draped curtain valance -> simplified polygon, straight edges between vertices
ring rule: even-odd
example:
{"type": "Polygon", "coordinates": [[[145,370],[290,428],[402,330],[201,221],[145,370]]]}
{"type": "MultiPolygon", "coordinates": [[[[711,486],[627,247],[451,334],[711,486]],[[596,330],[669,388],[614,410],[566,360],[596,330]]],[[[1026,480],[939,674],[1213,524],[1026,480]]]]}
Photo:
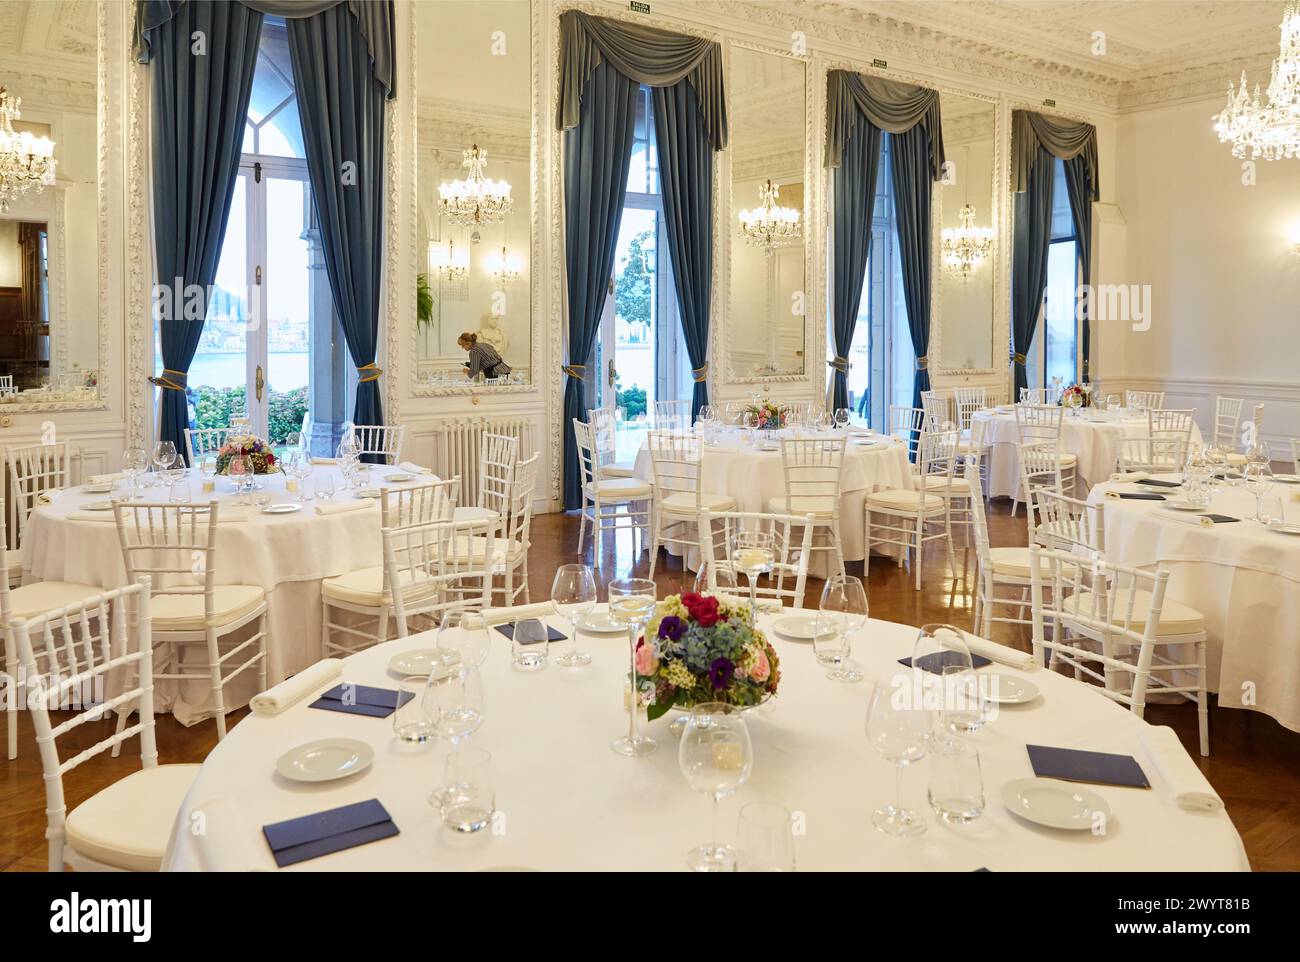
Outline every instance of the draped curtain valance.
{"type": "Polygon", "coordinates": [[[638,24],[591,16],[572,9],[561,16],[561,52],[559,106],[556,129],[565,130],[578,126],[583,91],[594,68],[604,60],[629,80],[655,87],[667,87],[687,78],[695,92],[700,113],[713,150],[726,148],[728,134],[721,46],[707,39],[673,33],[638,24]]]}
{"type": "Polygon", "coordinates": [[[825,166],[835,168],[840,166],[845,143],[849,140],[860,113],[876,128],[892,134],[902,134],[919,124],[926,128],[929,138],[929,161],[933,180],[940,180],[945,159],[939,94],[936,90],[842,70],[833,70],[828,73],[827,102],[827,138],[825,152],[825,166]]]}
{"type": "MultiPolygon", "coordinates": [[[[260,13],[291,19],[307,18],[344,3],[356,21],[370,58],[374,78],[383,86],[387,100],[395,97],[394,20],[392,0],[238,0],[247,7],[260,13]]],[[[148,63],[151,58],[151,32],[173,19],[188,0],[137,0],[133,47],[137,62],[148,63]]]]}
{"type": "Polygon", "coordinates": [[[1088,197],[1094,201],[1099,200],[1098,156],[1095,126],[1089,123],[1044,115],[1029,111],[1017,110],[1013,112],[1012,135],[1012,190],[1018,193],[1027,189],[1037,150],[1040,146],[1057,158],[1068,161],[1082,155],[1087,177],[1088,197]]]}

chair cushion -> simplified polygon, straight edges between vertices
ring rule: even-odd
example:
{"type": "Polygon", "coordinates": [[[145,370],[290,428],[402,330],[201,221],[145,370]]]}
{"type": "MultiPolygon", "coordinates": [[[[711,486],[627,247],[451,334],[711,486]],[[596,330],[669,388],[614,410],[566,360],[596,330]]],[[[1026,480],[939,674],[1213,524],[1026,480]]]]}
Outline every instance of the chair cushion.
{"type": "MultiPolygon", "coordinates": [[[[995,574],[1029,580],[1031,576],[1029,547],[999,547],[990,549],[989,555],[992,568],[995,574]]],[[[1072,579],[1075,575],[1075,568],[1071,565],[1061,564],[1061,577],[1072,579]]],[[[1050,565],[1040,562],[1041,573],[1045,577],[1051,577],[1050,565]]]]}
{"type": "MultiPolygon", "coordinates": [[[[178,631],[201,630],[205,627],[204,596],[200,594],[172,595],[155,593],[151,600],[152,627],[156,631],[178,631]]],[[[251,612],[265,601],[265,593],[261,587],[250,585],[219,585],[214,588],[212,626],[218,626],[234,622],[251,612]]]]}
{"type": "MultiPolygon", "coordinates": [[[[383,565],[354,570],[343,575],[322,580],[322,592],[325,597],[353,604],[372,607],[392,604],[391,592],[385,593],[383,589],[383,565]]],[[[404,570],[400,573],[404,601],[417,601],[429,596],[436,590],[437,583],[425,573],[404,570]]]]}
{"type": "Polygon", "coordinates": [[[42,581],[12,589],[9,596],[10,616],[16,618],[31,618],[48,611],[79,604],[89,598],[102,593],[106,589],[84,584],[55,581],[42,581]]]}
{"type": "Polygon", "coordinates": [[[927,492],[941,496],[970,497],[970,488],[968,482],[963,478],[954,477],[950,479],[947,475],[940,474],[924,475],[924,487],[927,492]]]}
{"type": "Polygon", "coordinates": [[[463,506],[454,508],[453,515],[453,521],[496,521],[499,517],[498,513],[488,508],[472,506],[463,506]]]}
{"type": "Polygon", "coordinates": [[[624,500],[649,499],[652,494],[652,485],[635,478],[613,478],[600,480],[586,485],[586,494],[593,499],[598,495],[603,500],[624,500]]]}
{"type": "MultiPolygon", "coordinates": [[[[450,556],[453,561],[465,563],[483,562],[487,548],[487,538],[483,536],[468,536],[458,536],[450,556]]],[[[524,556],[527,546],[518,541],[501,538],[494,538],[493,563],[500,564],[507,561],[514,563],[524,556]],[[511,545],[507,552],[507,544],[511,545]]],[[[431,549],[432,557],[438,557],[441,553],[436,546],[431,549]]]]}
{"type": "MultiPolygon", "coordinates": [[[[1205,630],[1204,616],[1196,609],[1171,599],[1166,595],[1163,603],[1157,634],[1163,636],[1198,633],[1205,630]]],[[[1139,588],[1133,605],[1134,613],[1132,628],[1137,631],[1144,631],[1146,626],[1145,614],[1151,603],[1151,593],[1139,588]]],[[[1072,612],[1090,616],[1092,612],[1092,592],[1081,591],[1067,599],[1062,605],[1067,614],[1072,612]]],[[[1131,588],[1123,588],[1112,592],[1114,611],[1113,624],[1123,624],[1128,607],[1131,588]]]]}
{"type": "Polygon", "coordinates": [[[810,514],[819,519],[832,519],[835,513],[835,505],[831,504],[832,499],[807,496],[797,497],[798,509],[793,511],[788,509],[788,499],[784,495],[768,499],[768,510],[773,513],[800,516],[810,514]]]}
{"type": "Polygon", "coordinates": [[[915,512],[919,510],[930,511],[938,511],[943,509],[944,505],[943,499],[934,494],[902,489],[888,489],[869,494],[866,499],[867,508],[879,508],[896,511],[915,512]]]}
{"type": "Polygon", "coordinates": [[[15,557],[15,560],[11,561],[8,568],[8,576],[11,581],[21,577],[23,569],[21,560],[15,557]]]}
{"type": "Polygon", "coordinates": [[[634,476],[634,461],[616,461],[611,463],[602,465],[601,470],[601,475],[603,479],[624,478],[630,478],[634,476]]]}
{"type": "MultiPolygon", "coordinates": [[[[681,514],[694,516],[696,509],[696,504],[694,495],[688,492],[678,492],[665,498],[659,503],[661,510],[671,514],[681,514]]],[[[737,503],[735,498],[726,495],[705,493],[701,493],[699,502],[700,507],[712,511],[726,511],[733,510],[737,503]]]]}
{"type": "Polygon", "coordinates": [[[186,795],[201,766],[197,764],[170,764],[137,771],[103,789],[72,810],[66,818],[66,843],[78,853],[101,863],[129,871],[158,871],[175,822],[186,795]]]}

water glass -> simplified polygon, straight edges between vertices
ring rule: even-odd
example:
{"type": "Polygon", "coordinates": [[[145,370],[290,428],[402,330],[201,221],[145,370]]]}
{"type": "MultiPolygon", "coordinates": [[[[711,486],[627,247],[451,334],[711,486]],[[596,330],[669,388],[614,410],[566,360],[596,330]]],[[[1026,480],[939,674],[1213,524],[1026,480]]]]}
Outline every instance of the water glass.
{"type": "Polygon", "coordinates": [[[426,681],[421,699],[425,713],[431,718],[436,734],[455,745],[478,729],[484,719],[485,701],[481,676],[475,668],[455,663],[448,668],[432,672],[426,681]]]}
{"type": "Polygon", "coordinates": [[[495,805],[494,785],[492,778],[490,753],[480,748],[464,746],[455,749],[448,755],[445,765],[445,780],[441,795],[441,815],[444,826],[455,832],[465,834],[476,833],[490,827],[495,805]]]}
{"type": "Polygon", "coordinates": [[[398,697],[398,705],[392,716],[394,732],[400,741],[412,743],[422,743],[436,737],[437,732],[433,717],[428,712],[424,695],[427,682],[423,676],[403,678],[397,685],[398,697]]]}
{"type": "Polygon", "coordinates": [[[864,626],[869,615],[868,601],[863,583],[859,578],[838,573],[827,580],[821,596],[814,645],[814,654],[819,662],[832,668],[826,677],[837,682],[856,683],[863,677],[851,660],[853,635],[864,626]],[[823,631],[828,636],[823,640],[823,631]]]}
{"type": "Polygon", "coordinates": [[[174,443],[170,441],[160,441],[155,444],[151,461],[160,473],[169,468],[177,456],[177,451],[174,443]]]}
{"type": "Polygon", "coordinates": [[[515,622],[512,637],[512,655],[514,668],[523,671],[537,671],[546,668],[549,649],[549,631],[545,622],[539,619],[530,618],[515,622]]]}
{"type": "Polygon", "coordinates": [[[591,655],[577,649],[578,623],[593,610],[597,602],[597,595],[593,572],[589,567],[579,564],[566,564],[557,569],[551,589],[551,599],[558,613],[569,621],[571,642],[568,651],[556,658],[556,663],[562,667],[581,667],[590,663],[591,655]]]}
{"type": "Polygon", "coordinates": [[[336,492],[336,485],[334,476],[332,472],[326,470],[316,474],[315,489],[315,497],[324,503],[332,500],[336,492]]]}
{"type": "Polygon", "coordinates": [[[791,872],[795,870],[794,840],[790,812],[778,803],[760,801],[746,804],[740,810],[737,835],[737,870],[745,872],[791,872]]]}
{"type": "Polygon", "coordinates": [[[965,740],[949,736],[937,738],[931,746],[928,797],[932,810],[944,821],[953,824],[969,823],[982,815],[985,803],[979,754],[976,746],[965,740]]]}
{"type": "Polygon", "coordinates": [[[1258,497],[1256,520],[1263,524],[1282,523],[1286,522],[1285,511],[1285,503],[1280,496],[1265,496],[1258,497]]]}
{"type": "Polygon", "coordinates": [[[973,734],[982,728],[990,719],[992,703],[983,697],[979,678],[973,668],[962,665],[945,665],[942,672],[942,707],[940,713],[940,725],[948,731],[957,734],[973,734]]]}
{"type": "Polygon", "coordinates": [[[718,811],[720,800],[736,791],[749,778],[753,763],[753,747],[743,716],[734,706],[720,703],[703,703],[693,707],[686,721],[679,746],[679,767],[691,788],[710,797],[713,804],[713,842],[693,848],[688,854],[688,863],[692,870],[705,872],[732,871],[736,868],[735,849],[718,842],[718,811]]]}
{"type": "Polygon", "coordinates": [[[144,448],[129,448],[124,451],[123,458],[123,472],[129,480],[129,498],[134,499],[138,493],[138,483],[140,475],[147,471],[149,466],[149,454],[144,448]]]}
{"type": "Polygon", "coordinates": [[[208,457],[203,459],[199,466],[199,470],[202,480],[201,487],[202,493],[207,494],[215,493],[217,470],[217,462],[215,458],[208,457]]]}
{"type": "Polygon", "coordinates": [[[455,652],[459,657],[459,663],[476,668],[484,663],[489,653],[491,639],[488,626],[479,612],[460,610],[450,610],[443,613],[437,634],[436,647],[455,652]]]}

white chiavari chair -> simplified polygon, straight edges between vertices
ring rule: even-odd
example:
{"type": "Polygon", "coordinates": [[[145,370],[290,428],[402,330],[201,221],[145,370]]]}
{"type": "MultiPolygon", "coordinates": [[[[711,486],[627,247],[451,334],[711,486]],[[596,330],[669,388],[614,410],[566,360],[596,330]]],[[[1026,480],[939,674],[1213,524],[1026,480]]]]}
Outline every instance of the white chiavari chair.
{"type": "MultiPolygon", "coordinates": [[[[1039,521],[1030,530],[1030,543],[1057,550],[1067,550],[1089,558],[1104,555],[1104,505],[1091,503],[1040,488],[1035,491],[1035,502],[1039,521]]],[[[1027,572],[1027,555],[1024,560],[1027,572]]]]}
{"type": "Polygon", "coordinates": [[[0,375],[0,395],[7,395],[15,393],[14,376],[11,374],[7,375],[0,375]]]}
{"type": "Polygon", "coordinates": [[[964,435],[971,430],[973,415],[977,412],[988,408],[988,389],[984,387],[956,387],[953,393],[953,398],[956,411],[956,419],[958,428],[964,435]]]}
{"type": "Polygon", "coordinates": [[[200,768],[199,764],[158,765],[154,722],[150,595],[148,579],[126,587],[107,591],[80,604],[15,622],[14,632],[20,656],[34,680],[29,703],[44,772],[49,871],[62,872],[67,864],[79,871],[158,871],[183,800],[200,768]],[[100,790],[68,812],[64,776],[111,747],[116,756],[123,742],[139,735],[142,768],[100,790]],[[128,709],[138,711],[139,721],[87,746],[81,726],[116,714],[123,720],[128,709]],[[126,688],[110,696],[109,678],[126,678],[126,688]],[[72,711],[72,716],[52,721],[50,711],[72,711]],[[65,756],[60,743],[73,742],[65,756]]]}
{"type": "MultiPolygon", "coordinates": [[[[11,761],[17,757],[17,719],[18,698],[16,682],[18,674],[19,660],[10,626],[12,621],[19,618],[29,619],[51,610],[78,605],[101,593],[103,589],[92,585],[66,582],[42,581],[11,588],[9,579],[0,577],[0,628],[4,633],[3,661],[0,665],[0,678],[6,686],[5,714],[7,718],[7,756],[11,761]]],[[[0,571],[11,570],[22,565],[7,548],[4,504],[0,500],[0,571]]]]}
{"type": "MultiPolygon", "coordinates": [[[[1242,431],[1240,437],[1241,447],[1246,447],[1248,441],[1252,438],[1256,444],[1263,443],[1262,430],[1262,425],[1264,410],[1264,404],[1257,404],[1252,411],[1250,435],[1242,431]]],[[[1227,450],[1227,460],[1230,465],[1243,466],[1247,460],[1245,451],[1227,450]]]]}
{"type": "Polygon", "coordinates": [[[226,442],[230,435],[242,430],[234,427],[216,427],[212,428],[185,429],[185,441],[188,463],[192,466],[196,466],[206,459],[215,457],[217,453],[226,442]]]}
{"type": "Polygon", "coordinates": [[[485,433],[480,440],[480,460],[478,468],[478,489],[475,505],[457,507],[453,515],[456,520],[467,521],[492,521],[497,525],[499,534],[503,531],[514,494],[518,460],[518,439],[512,436],[485,433]]]}
{"type": "Polygon", "coordinates": [[[1063,494],[1068,490],[1073,492],[1073,485],[1067,483],[1057,446],[1049,441],[1016,445],[1020,478],[1019,490],[1013,502],[1012,515],[1022,500],[1026,507],[1028,523],[1031,529],[1036,522],[1034,516],[1035,492],[1044,488],[1054,493],[1063,494]]]}
{"type": "Polygon", "coordinates": [[[380,458],[382,464],[393,465],[400,463],[406,427],[402,425],[357,425],[348,420],[343,427],[345,437],[351,437],[357,445],[358,455],[362,458],[380,458]]]}
{"type": "Polygon", "coordinates": [[[1238,431],[1244,399],[1217,396],[1211,444],[1225,450],[1235,450],[1239,441],[1238,431]]]}
{"type": "Polygon", "coordinates": [[[610,408],[597,408],[589,410],[589,421],[595,433],[595,443],[601,453],[602,467],[602,478],[634,478],[634,460],[620,461],[616,459],[617,439],[617,421],[615,413],[610,408]]]}
{"type": "Polygon", "coordinates": [[[1157,473],[1173,473],[1180,472],[1187,459],[1188,442],[1176,434],[1152,437],[1126,437],[1119,440],[1116,451],[1118,473],[1125,474],[1136,472],[1157,473]]]}
{"type": "Polygon", "coordinates": [[[582,556],[587,526],[591,524],[594,549],[593,566],[599,569],[601,561],[602,533],[623,528],[631,530],[635,550],[635,531],[641,530],[643,548],[648,536],[653,486],[636,478],[608,478],[603,476],[601,456],[595,445],[591,426],[575,419],[573,423],[583,489],[578,552],[582,556]]]}
{"type": "Polygon", "coordinates": [[[946,501],[948,531],[950,546],[954,551],[960,534],[963,551],[962,573],[967,570],[970,549],[974,544],[972,529],[975,523],[970,489],[965,480],[965,471],[971,467],[982,480],[984,467],[982,455],[985,422],[975,422],[970,438],[966,441],[958,440],[950,453],[955,462],[950,466],[942,458],[947,452],[943,445],[936,445],[930,452],[930,459],[923,464],[923,471],[915,479],[917,488],[942,498],[946,501]]]}
{"type": "Polygon", "coordinates": [[[1028,626],[1030,621],[1027,615],[1029,583],[1028,560],[1028,547],[991,547],[980,478],[972,466],[968,465],[965,472],[965,480],[971,495],[971,505],[977,562],[976,588],[973,607],[973,632],[985,638],[992,638],[992,627],[995,622],[1028,626]],[[1002,606],[1016,607],[1016,615],[999,615],[994,612],[1002,606]],[[1003,593],[1002,589],[1019,589],[1019,598],[1003,593]]]}
{"type": "Polygon", "coordinates": [[[688,400],[655,400],[654,405],[654,426],[656,430],[665,431],[681,431],[691,428],[691,412],[692,402],[688,400]]]}
{"type": "MultiPolygon", "coordinates": [[[[22,544],[26,523],[33,509],[52,493],[71,485],[69,445],[66,441],[54,443],[7,447],[5,451],[9,477],[8,508],[8,525],[13,537],[13,544],[16,548],[22,544]]],[[[14,571],[9,571],[10,579],[14,580],[14,571]]]]}
{"type": "Polygon", "coordinates": [[[936,391],[930,390],[921,392],[922,409],[924,413],[926,431],[936,431],[941,430],[954,421],[949,397],[939,395],[936,391]]]}
{"type": "Polygon", "coordinates": [[[1205,621],[1200,612],[1167,597],[1169,572],[1117,564],[1096,556],[1084,564],[1076,553],[1034,546],[1029,549],[1034,653],[1040,660],[1044,651],[1051,653],[1049,667],[1065,664],[1073,668],[1077,677],[1101,683],[1100,691],[1143,717],[1149,694],[1177,695],[1198,705],[1200,754],[1209,756],[1205,621]],[[1046,622],[1057,626],[1050,639],[1045,632],[1046,622]],[[1191,650],[1192,661],[1182,655],[1191,650]]]}
{"type": "Polygon", "coordinates": [[[1162,409],[1148,409],[1148,437],[1154,439],[1160,437],[1180,438],[1186,445],[1190,445],[1195,415],[1194,409],[1162,409]]]}
{"type": "Polygon", "coordinates": [[[164,652],[159,664],[166,670],[154,672],[154,680],[207,681],[210,687],[219,742],[226,735],[226,686],[250,667],[258,670],[258,692],[266,688],[267,603],[262,586],[218,582],[218,501],[180,504],[114,502],[115,523],[129,581],[149,577],[154,590],[151,605],[153,643],[164,652]]]}
{"type": "Polygon", "coordinates": [[[891,405],[889,409],[889,433],[906,446],[909,462],[915,472],[917,468],[917,459],[922,436],[926,427],[926,417],[923,409],[904,406],[891,405]]]}
{"type": "Polygon", "coordinates": [[[419,615],[432,619],[449,610],[485,610],[491,607],[494,572],[506,548],[490,522],[453,520],[411,523],[381,530],[384,560],[380,585],[367,584],[369,598],[355,596],[347,601],[360,607],[367,605],[382,616],[390,609],[394,619],[398,639],[409,635],[409,618],[419,615]]]}
{"type": "Polygon", "coordinates": [[[1155,391],[1145,391],[1125,390],[1125,407],[1131,410],[1157,410],[1164,407],[1165,399],[1165,392],[1155,391]]]}
{"type": "Polygon", "coordinates": [[[1022,489],[1013,500],[1012,515],[1014,516],[1023,497],[1028,510],[1032,511],[1032,498],[1028,491],[1027,478],[1035,482],[1046,480],[1054,484],[1058,491],[1074,493],[1076,483],[1077,455],[1061,452],[1060,445],[1063,421],[1063,408],[1053,404],[1030,404],[1022,403],[1015,406],[1018,448],[1022,449],[1032,445],[1031,470],[1026,472],[1026,465],[1021,462],[1022,489]],[[1050,464],[1044,460],[1048,451],[1051,455],[1050,464]],[[1049,477],[1041,478],[1046,473],[1049,477]]]}
{"type": "Polygon", "coordinates": [[[756,598],[777,600],[784,606],[803,607],[816,518],[810,515],[799,516],[733,511],[712,512],[706,508],[701,510],[699,518],[699,545],[702,570],[706,570],[709,590],[744,598],[748,593],[748,582],[736,568],[731,558],[730,546],[734,535],[741,531],[767,532],[773,536],[774,561],[772,571],[755,584],[756,598]]]}
{"type": "Polygon", "coordinates": [[[785,494],[768,500],[767,511],[774,514],[801,516],[811,514],[815,517],[813,550],[833,554],[834,563],[828,566],[828,570],[845,573],[840,524],[840,510],[847,437],[832,439],[781,439],[780,443],[783,467],[785,494]],[[819,532],[823,536],[820,544],[816,538],[819,532]]]}
{"type": "Polygon", "coordinates": [[[1030,388],[1026,387],[1019,390],[1019,404],[1044,405],[1048,404],[1048,388],[1030,388]]]}
{"type": "Polygon", "coordinates": [[[921,443],[919,478],[911,489],[886,489],[869,493],[865,499],[864,556],[869,560],[872,544],[889,545],[902,549],[898,557],[899,568],[910,558],[916,590],[920,590],[922,581],[922,552],[927,541],[946,540],[950,570],[956,575],[950,516],[952,500],[927,490],[932,478],[941,478],[944,490],[953,490],[954,473],[959,457],[957,452],[958,432],[954,431],[926,432],[921,443]]]}
{"type": "Polygon", "coordinates": [[[736,499],[728,495],[702,490],[702,441],[696,435],[655,430],[649,433],[648,440],[654,475],[654,484],[651,514],[651,546],[649,578],[653,579],[661,544],[680,547],[683,558],[699,541],[702,535],[697,529],[701,510],[728,511],[736,508],[736,499]]]}

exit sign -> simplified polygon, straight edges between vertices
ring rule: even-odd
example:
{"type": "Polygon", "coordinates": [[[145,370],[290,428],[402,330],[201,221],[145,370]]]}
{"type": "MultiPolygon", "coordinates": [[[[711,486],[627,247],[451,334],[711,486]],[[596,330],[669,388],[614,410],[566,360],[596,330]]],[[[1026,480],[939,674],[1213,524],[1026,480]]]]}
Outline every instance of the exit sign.
{"type": "Polygon", "coordinates": [[[648,3],[636,2],[636,0],[632,0],[630,3],[630,8],[632,12],[644,14],[650,14],[650,6],[648,3]]]}
{"type": "Polygon", "coordinates": [[[1055,107],[1057,102],[1053,99],[1045,99],[1043,102],[1043,106],[1050,107],[1055,107]]]}
{"type": "Polygon", "coordinates": [[[887,69],[887,61],[882,59],[877,58],[873,59],[872,66],[877,69],[887,69]]]}

